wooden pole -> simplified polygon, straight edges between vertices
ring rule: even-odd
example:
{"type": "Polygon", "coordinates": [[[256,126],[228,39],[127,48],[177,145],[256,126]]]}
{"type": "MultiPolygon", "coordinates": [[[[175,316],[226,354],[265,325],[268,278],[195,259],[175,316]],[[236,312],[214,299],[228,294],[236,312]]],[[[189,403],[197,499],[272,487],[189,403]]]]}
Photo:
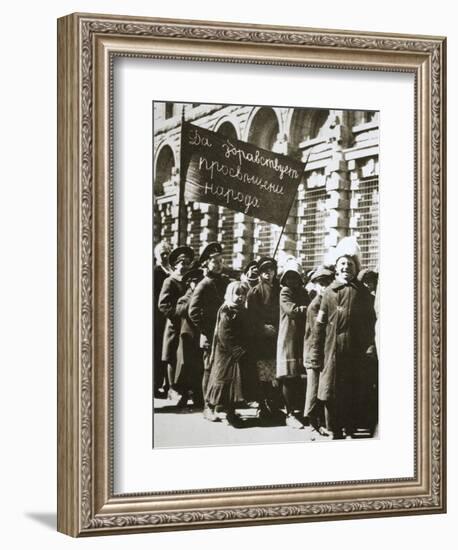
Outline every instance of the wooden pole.
{"type": "MultiPolygon", "coordinates": [[[[289,214],[293,205],[295,199],[295,195],[294,195],[289,209],[288,211],[288,215],[282,227],[282,228],[273,256],[274,260],[277,253],[286,225],[288,220],[289,214]]],[[[309,151],[307,158],[307,159],[304,164],[304,168],[303,173],[304,173],[309,160],[312,152],[313,148],[309,151]]]]}

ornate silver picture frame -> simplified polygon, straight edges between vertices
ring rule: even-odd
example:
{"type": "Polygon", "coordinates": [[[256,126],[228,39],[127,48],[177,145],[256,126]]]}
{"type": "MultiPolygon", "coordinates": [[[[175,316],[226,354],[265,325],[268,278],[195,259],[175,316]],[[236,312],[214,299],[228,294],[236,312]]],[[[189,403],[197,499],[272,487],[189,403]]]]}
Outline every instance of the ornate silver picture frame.
{"type": "MultiPolygon", "coordinates": [[[[445,359],[445,81],[446,40],[442,37],[397,35],[342,31],[86,14],[74,14],[58,19],[58,498],[58,530],[72,536],[78,536],[251,525],[446,512],[445,359]],[[117,469],[114,434],[116,335],[114,325],[116,266],[113,241],[117,221],[113,204],[114,159],[113,135],[114,97],[113,64],[119,58],[189,62],[240,64],[250,68],[261,65],[278,69],[290,67],[328,71],[351,70],[371,75],[408,73],[414,78],[414,150],[411,161],[414,167],[413,228],[414,269],[411,273],[414,309],[413,391],[412,476],[394,478],[311,481],[299,478],[293,483],[276,483],[216,487],[208,486],[154,491],[116,492],[114,481],[117,469]]],[[[332,452],[338,455],[338,445],[331,445],[332,452]]],[[[400,344],[381,341],[385,347],[400,344]]]]}

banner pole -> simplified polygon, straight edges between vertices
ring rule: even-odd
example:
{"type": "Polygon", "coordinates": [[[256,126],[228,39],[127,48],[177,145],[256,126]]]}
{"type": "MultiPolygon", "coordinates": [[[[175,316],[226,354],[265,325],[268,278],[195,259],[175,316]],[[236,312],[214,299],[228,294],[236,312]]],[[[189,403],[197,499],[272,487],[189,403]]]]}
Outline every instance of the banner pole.
{"type": "Polygon", "coordinates": [[[185,163],[183,157],[183,127],[185,120],[184,109],[185,111],[185,107],[183,104],[181,115],[181,131],[180,154],[180,166],[179,183],[178,206],[178,234],[177,245],[180,246],[185,244],[185,233],[184,226],[186,221],[186,217],[184,209],[184,198],[185,176],[185,163]]]}
{"type": "MultiPolygon", "coordinates": [[[[282,227],[282,229],[276,245],[275,250],[273,254],[273,258],[275,259],[281,240],[282,237],[287,223],[289,215],[295,199],[295,195],[294,195],[285,221],[282,227]]],[[[313,148],[309,151],[307,158],[307,159],[304,164],[304,168],[302,174],[304,173],[309,160],[312,152],[313,148]]]]}
{"type": "MultiPolygon", "coordinates": [[[[282,235],[283,237],[284,230],[286,226],[287,218],[284,224],[283,224],[281,232],[278,240],[277,243],[275,250],[273,254],[273,255],[274,260],[277,253],[281,241],[282,235]]],[[[289,218],[289,213],[288,216],[289,218]]]]}

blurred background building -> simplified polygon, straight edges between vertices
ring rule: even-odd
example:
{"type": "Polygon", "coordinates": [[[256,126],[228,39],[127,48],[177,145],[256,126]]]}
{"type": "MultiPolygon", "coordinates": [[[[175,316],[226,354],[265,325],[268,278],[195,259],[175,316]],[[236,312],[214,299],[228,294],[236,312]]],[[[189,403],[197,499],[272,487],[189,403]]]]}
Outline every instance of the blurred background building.
{"type": "MultiPolygon", "coordinates": [[[[379,209],[379,112],[273,107],[154,102],[153,170],[154,186],[154,244],[165,239],[175,246],[178,241],[178,195],[180,176],[180,144],[182,111],[186,120],[209,130],[302,160],[307,165],[281,240],[277,257],[281,265],[282,258],[291,254],[300,259],[306,271],[324,262],[342,236],[355,235],[361,248],[363,267],[378,269],[379,209]]],[[[263,255],[272,255],[281,232],[281,227],[217,206],[187,201],[183,212],[187,243],[198,252],[209,242],[216,240],[223,244],[226,263],[230,268],[239,269],[251,260],[263,255]]]]}

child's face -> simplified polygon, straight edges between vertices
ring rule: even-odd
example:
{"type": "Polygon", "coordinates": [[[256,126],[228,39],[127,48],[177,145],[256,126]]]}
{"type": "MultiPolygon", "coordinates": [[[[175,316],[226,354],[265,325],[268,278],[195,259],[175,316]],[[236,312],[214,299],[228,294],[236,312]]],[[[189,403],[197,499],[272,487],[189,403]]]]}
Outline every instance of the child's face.
{"type": "Polygon", "coordinates": [[[189,271],[190,265],[191,265],[191,261],[188,257],[184,257],[179,260],[179,261],[175,263],[173,267],[174,271],[177,275],[182,276],[189,271]]]}
{"type": "Polygon", "coordinates": [[[212,273],[219,274],[222,272],[224,263],[223,264],[223,259],[222,255],[219,255],[219,254],[214,256],[208,260],[207,269],[208,272],[212,273]]]}
{"type": "Polygon", "coordinates": [[[235,290],[232,297],[233,305],[237,307],[237,308],[241,308],[245,305],[246,297],[246,292],[244,288],[243,287],[239,287],[239,288],[235,290]]]}
{"type": "Polygon", "coordinates": [[[329,285],[331,281],[329,280],[331,279],[321,279],[315,282],[315,289],[317,293],[317,294],[322,295],[324,291],[329,285]]]}
{"type": "Polygon", "coordinates": [[[170,247],[163,245],[163,246],[158,248],[155,252],[155,258],[158,265],[162,265],[167,266],[168,264],[168,257],[171,251],[170,247]]]}
{"type": "Polygon", "coordinates": [[[269,283],[272,283],[275,275],[275,272],[273,268],[269,268],[264,270],[263,270],[260,275],[262,281],[269,283]]]}
{"type": "Polygon", "coordinates": [[[348,282],[352,281],[356,275],[356,265],[354,261],[351,257],[347,256],[343,256],[339,258],[336,264],[336,275],[339,279],[343,281],[348,282]]]}

